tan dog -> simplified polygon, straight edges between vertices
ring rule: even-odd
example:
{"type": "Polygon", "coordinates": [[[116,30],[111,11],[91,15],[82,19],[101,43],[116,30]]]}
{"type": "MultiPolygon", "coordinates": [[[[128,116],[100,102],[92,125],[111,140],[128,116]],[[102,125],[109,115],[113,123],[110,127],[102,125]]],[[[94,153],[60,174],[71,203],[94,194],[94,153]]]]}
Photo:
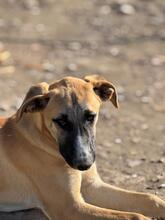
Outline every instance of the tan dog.
{"type": "Polygon", "coordinates": [[[87,76],[84,80],[72,77],[67,77],[50,85],[44,83],[31,87],[22,105],[15,115],[6,119],[1,119],[0,144],[0,211],[11,211],[34,208],[38,208],[42,210],[49,219],[56,220],[143,220],[150,219],[144,216],[160,217],[165,218],[165,202],[154,195],[127,191],[107,184],[102,181],[98,175],[95,160],[95,127],[98,116],[99,109],[103,101],[111,101],[115,107],[118,107],[117,93],[115,87],[109,82],[104,79],[97,76],[87,76]]]}

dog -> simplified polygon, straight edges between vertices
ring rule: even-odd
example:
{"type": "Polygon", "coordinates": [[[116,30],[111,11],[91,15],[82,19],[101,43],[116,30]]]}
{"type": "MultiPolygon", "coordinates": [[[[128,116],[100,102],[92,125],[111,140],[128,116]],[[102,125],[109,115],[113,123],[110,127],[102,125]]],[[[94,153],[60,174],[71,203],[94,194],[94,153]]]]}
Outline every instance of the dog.
{"type": "Polygon", "coordinates": [[[99,110],[103,102],[110,101],[118,109],[118,98],[115,86],[110,82],[103,78],[96,75],[91,75],[81,79],[73,77],[66,77],[49,85],[45,82],[32,86],[27,93],[22,105],[14,115],[8,118],[1,118],[0,125],[0,211],[8,212],[36,208],[41,209],[48,219],[53,220],[139,220],[148,220],[152,217],[159,218],[165,218],[165,201],[152,194],[129,191],[109,185],[103,182],[98,174],[95,159],[95,136],[99,110]]]}

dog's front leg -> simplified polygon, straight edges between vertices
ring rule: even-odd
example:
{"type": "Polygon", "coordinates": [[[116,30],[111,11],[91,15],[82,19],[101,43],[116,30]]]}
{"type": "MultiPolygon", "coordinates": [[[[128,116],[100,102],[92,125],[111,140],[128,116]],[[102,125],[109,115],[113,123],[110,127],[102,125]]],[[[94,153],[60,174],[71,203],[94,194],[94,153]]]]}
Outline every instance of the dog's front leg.
{"type": "Polygon", "coordinates": [[[84,202],[77,202],[73,205],[75,206],[61,207],[60,213],[55,211],[57,209],[51,209],[50,205],[49,208],[44,210],[45,215],[47,216],[49,220],[60,220],[58,219],[67,220],[152,220],[140,214],[136,213],[123,212],[107,209],[102,208],[91,205],[84,202]]]}
{"type": "Polygon", "coordinates": [[[58,219],[67,220],[150,220],[150,219],[142,215],[137,213],[123,212],[107,209],[98,207],[87,203],[83,201],[81,195],[78,200],[78,197],[76,202],[73,198],[70,201],[70,205],[69,202],[66,206],[66,202],[65,200],[65,205],[58,207],[53,207],[52,204],[47,203],[47,209],[45,209],[45,213],[49,220],[60,220],[58,219]]]}
{"type": "Polygon", "coordinates": [[[88,204],[89,203],[81,202],[83,203],[77,202],[79,203],[76,203],[73,209],[72,208],[69,216],[71,217],[65,219],[70,220],[109,220],[150,220],[150,219],[142,215],[136,213],[122,212],[108,209],[102,208],[88,204]]]}
{"type": "Polygon", "coordinates": [[[44,211],[50,220],[60,220],[58,219],[67,220],[149,220],[149,219],[141,215],[135,213],[121,212],[102,208],[91,205],[85,202],[81,195],[80,191],[81,185],[81,172],[71,169],[65,169],[60,171],[57,179],[56,177],[53,185],[52,182],[52,176],[50,180],[46,179],[47,183],[43,185],[41,191],[43,193],[41,197],[43,198],[42,204],[43,204],[44,211]]]}
{"type": "Polygon", "coordinates": [[[85,200],[91,204],[106,208],[109,208],[122,211],[133,212],[137,212],[147,216],[158,217],[165,217],[165,202],[156,196],[151,194],[143,193],[139,193],[131,191],[120,189],[122,188],[115,187],[105,183],[102,181],[97,173],[96,165],[95,164],[92,168],[84,173],[83,179],[82,192],[85,199],[85,200]]]}

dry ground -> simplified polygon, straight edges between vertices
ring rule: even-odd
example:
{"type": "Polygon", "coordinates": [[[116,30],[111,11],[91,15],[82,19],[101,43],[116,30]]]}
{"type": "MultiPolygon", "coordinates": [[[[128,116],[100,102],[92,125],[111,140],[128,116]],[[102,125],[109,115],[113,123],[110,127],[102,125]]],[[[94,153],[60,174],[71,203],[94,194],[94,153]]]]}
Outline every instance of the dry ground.
{"type": "MultiPolygon", "coordinates": [[[[96,73],[104,76],[116,85],[119,93],[120,109],[116,111],[110,103],[106,103],[101,110],[97,132],[97,161],[100,174],[105,181],[125,188],[155,193],[165,199],[165,72],[165,1],[161,0],[93,0],[88,1],[74,0],[46,0],[0,0],[0,89],[0,115],[11,115],[19,106],[26,92],[31,85],[37,82],[44,81],[50,82],[65,75],[83,76],[87,73],[96,73]],[[128,3],[130,7],[125,11],[122,6],[128,3]],[[7,51],[6,59],[2,52],[7,51]]],[[[0,219],[38,219],[22,212],[15,215],[7,215],[1,214],[0,219]]]]}

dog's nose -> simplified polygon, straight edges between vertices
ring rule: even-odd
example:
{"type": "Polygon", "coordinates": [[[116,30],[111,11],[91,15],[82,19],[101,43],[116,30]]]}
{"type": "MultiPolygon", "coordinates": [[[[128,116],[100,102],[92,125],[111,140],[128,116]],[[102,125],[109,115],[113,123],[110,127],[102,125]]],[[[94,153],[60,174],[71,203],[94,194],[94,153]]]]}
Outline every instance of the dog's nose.
{"type": "Polygon", "coordinates": [[[79,159],[75,159],[73,163],[75,168],[82,171],[85,170],[89,169],[89,168],[92,164],[92,160],[90,160],[86,158],[83,158],[79,159]]]}
{"type": "Polygon", "coordinates": [[[78,165],[77,168],[78,170],[82,171],[86,170],[90,168],[91,164],[85,164],[81,165],[78,165]]]}

